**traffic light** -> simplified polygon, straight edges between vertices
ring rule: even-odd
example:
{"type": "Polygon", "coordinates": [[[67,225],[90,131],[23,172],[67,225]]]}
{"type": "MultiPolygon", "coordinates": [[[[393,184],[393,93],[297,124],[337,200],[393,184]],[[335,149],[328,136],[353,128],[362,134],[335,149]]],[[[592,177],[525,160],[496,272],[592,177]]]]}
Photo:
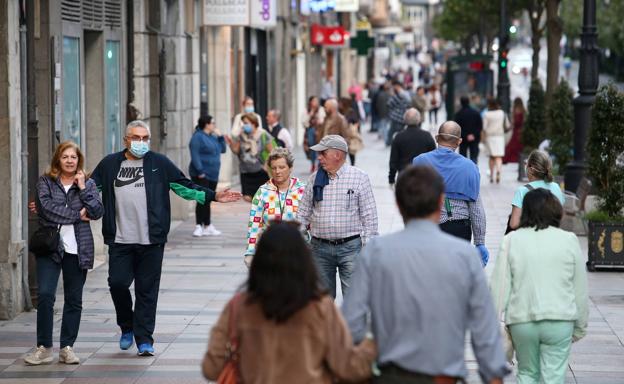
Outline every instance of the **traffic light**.
{"type": "Polygon", "coordinates": [[[508,49],[506,48],[504,48],[500,50],[499,57],[499,68],[502,70],[507,70],[508,62],[508,49]]]}

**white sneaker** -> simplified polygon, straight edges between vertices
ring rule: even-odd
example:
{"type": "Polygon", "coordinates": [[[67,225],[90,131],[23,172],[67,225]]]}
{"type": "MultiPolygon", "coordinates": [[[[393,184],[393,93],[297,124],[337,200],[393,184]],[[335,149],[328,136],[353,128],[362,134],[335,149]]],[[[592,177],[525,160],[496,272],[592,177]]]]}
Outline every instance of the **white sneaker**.
{"type": "Polygon", "coordinates": [[[52,363],[53,359],[52,351],[52,347],[46,348],[40,344],[33,353],[28,355],[23,361],[28,365],[35,365],[48,364],[52,363]]]}
{"type": "Polygon", "coordinates": [[[204,229],[202,225],[196,225],[194,232],[193,231],[193,236],[196,237],[201,237],[204,233],[204,229]]]}
{"type": "Polygon", "coordinates": [[[78,364],[80,363],[80,359],[76,356],[71,346],[65,346],[59,353],[59,363],[72,364],[78,364]]]}
{"type": "Polygon", "coordinates": [[[203,234],[207,236],[217,236],[222,234],[222,232],[216,229],[213,224],[210,224],[209,226],[205,228],[203,234]]]}

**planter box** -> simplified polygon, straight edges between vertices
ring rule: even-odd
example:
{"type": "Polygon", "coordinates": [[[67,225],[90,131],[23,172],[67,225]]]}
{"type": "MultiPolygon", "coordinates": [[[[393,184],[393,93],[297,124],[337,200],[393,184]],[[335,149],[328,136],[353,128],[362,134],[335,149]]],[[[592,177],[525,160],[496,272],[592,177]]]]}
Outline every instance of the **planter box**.
{"type": "Polygon", "coordinates": [[[624,223],[612,222],[597,222],[589,221],[588,240],[588,258],[587,267],[589,271],[593,271],[597,268],[604,267],[609,267],[624,268],[624,223]]]}

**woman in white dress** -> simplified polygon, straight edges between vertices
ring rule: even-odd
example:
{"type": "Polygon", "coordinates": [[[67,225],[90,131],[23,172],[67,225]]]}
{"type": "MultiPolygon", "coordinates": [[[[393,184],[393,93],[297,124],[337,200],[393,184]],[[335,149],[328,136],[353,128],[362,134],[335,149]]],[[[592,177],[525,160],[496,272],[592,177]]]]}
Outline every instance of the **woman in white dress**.
{"type": "Polygon", "coordinates": [[[493,98],[488,98],[488,109],[483,118],[483,132],[481,137],[487,147],[489,154],[490,182],[494,183],[494,175],[496,171],[496,182],[499,184],[502,165],[502,160],[505,153],[505,132],[510,126],[509,120],[497,101],[493,98]]]}

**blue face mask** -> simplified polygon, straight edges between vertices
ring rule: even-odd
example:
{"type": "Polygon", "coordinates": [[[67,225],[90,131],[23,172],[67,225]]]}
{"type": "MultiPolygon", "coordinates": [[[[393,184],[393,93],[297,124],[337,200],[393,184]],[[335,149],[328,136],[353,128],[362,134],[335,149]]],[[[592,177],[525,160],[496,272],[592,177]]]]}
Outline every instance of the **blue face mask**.
{"type": "Polygon", "coordinates": [[[130,149],[129,150],[132,155],[138,158],[143,158],[148,151],[150,150],[149,145],[149,140],[148,142],[138,141],[131,141],[130,149]]]}
{"type": "Polygon", "coordinates": [[[246,106],[244,109],[246,113],[253,113],[255,109],[254,110],[254,106],[246,106]]]}
{"type": "Polygon", "coordinates": [[[252,133],[253,129],[251,125],[250,124],[246,124],[244,125],[243,126],[243,131],[247,134],[248,134],[252,133]]]}

